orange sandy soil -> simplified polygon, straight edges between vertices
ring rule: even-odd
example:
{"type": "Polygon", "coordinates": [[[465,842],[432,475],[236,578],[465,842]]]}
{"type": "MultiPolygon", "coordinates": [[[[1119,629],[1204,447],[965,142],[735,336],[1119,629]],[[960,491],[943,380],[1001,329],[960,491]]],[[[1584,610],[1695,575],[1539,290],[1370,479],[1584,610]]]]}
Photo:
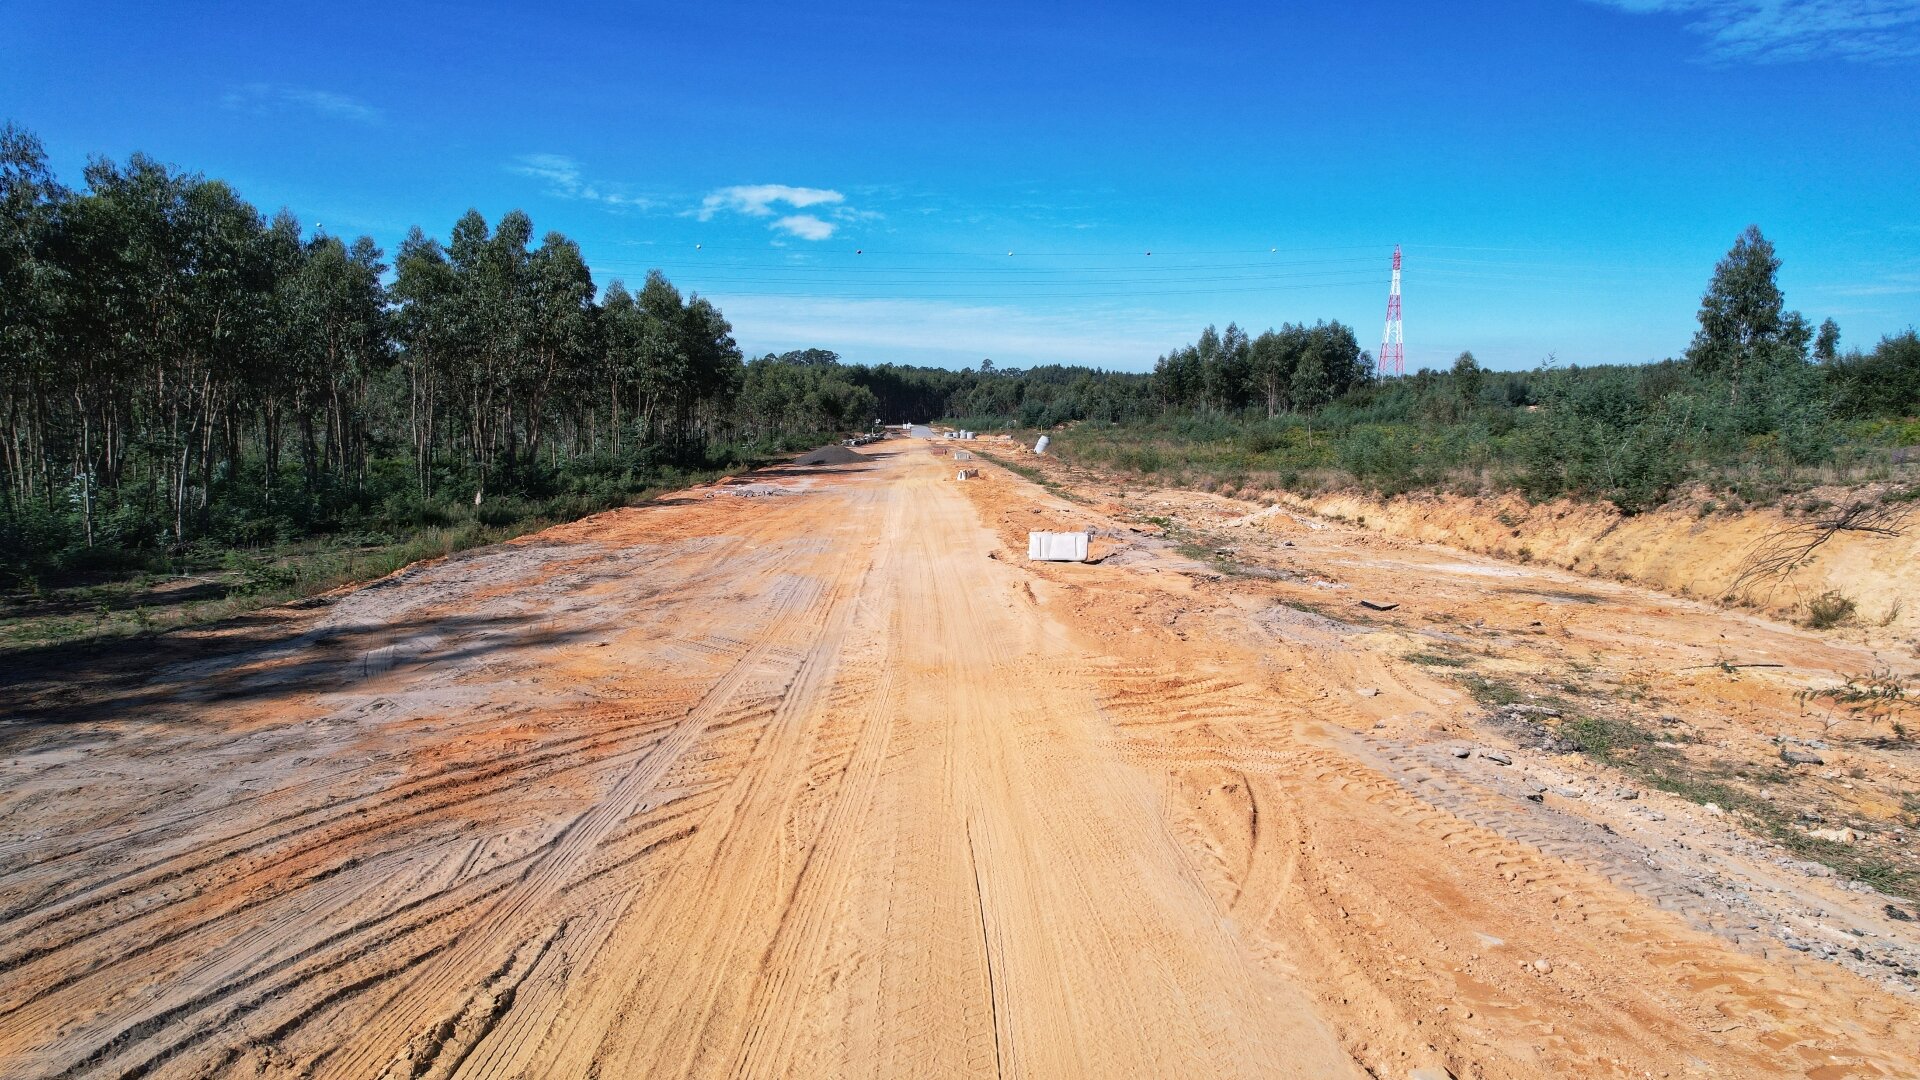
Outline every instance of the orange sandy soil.
{"type": "MultiPolygon", "coordinates": [[[[1481,670],[1526,680],[1572,669],[1697,733],[1684,752],[1769,756],[1767,736],[1809,725],[1790,700],[1796,685],[1871,666],[1866,648],[1684,600],[1274,515],[1246,524],[1247,503],[1062,480],[1086,502],[1065,502],[997,467],[964,484],[928,443],[895,439],[852,466],[780,469],[407,570],[322,603],[126,647],[11,657],[0,694],[0,1075],[30,1077],[1225,1076],[1920,1076],[1920,1003],[1909,977],[1920,935],[1884,910],[1897,900],[1852,887],[1671,796],[1617,797],[1622,781],[1582,758],[1532,747],[1440,672],[1402,659],[1415,649],[1454,648],[1481,670]],[[1180,556],[1145,518],[1236,536],[1239,575],[1180,556]],[[1027,565],[1026,530],[1091,526],[1098,565],[1027,565]],[[1400,600],[1388,615],[1356,608],[1357,596],[1400,600]],[[1718,670],[1722,656],[1785,668],[1718,670]]],[[[1793,781],[1866,803],[1916,790],[1903,750],[1829,752],[1851,771],[1793,781]]]]}

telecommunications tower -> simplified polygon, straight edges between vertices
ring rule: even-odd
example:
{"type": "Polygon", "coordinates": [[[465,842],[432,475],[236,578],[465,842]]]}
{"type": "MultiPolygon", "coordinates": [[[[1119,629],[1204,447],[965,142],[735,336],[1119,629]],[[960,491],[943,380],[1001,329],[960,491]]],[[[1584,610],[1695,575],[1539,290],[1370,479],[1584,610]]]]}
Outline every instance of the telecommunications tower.
{"type": "Polygon", "coordinates": [[[1401,248],[1396,244],[1392,259],[1392,275],[1382,342],[1377,356],[1378,372],[1381,378],[1404,375],[1404,351],[1401,312],[1401,248]]]}

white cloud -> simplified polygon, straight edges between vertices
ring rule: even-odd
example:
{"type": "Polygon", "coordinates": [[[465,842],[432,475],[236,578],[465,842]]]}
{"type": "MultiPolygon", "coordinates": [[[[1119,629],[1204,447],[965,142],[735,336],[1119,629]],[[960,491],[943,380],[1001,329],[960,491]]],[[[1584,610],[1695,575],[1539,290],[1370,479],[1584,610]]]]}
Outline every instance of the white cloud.
{"type": "Polygon", "coordinates": [[[816,241],[828,239],[834,234],[837,226],[811,214],[783,216],[773,223],[772,227],[797,238],[816,241]]]}
{"type": "Polygon", "coordinates": [[[1831,58],[1864,62],[1884,62],[1920,56],[1920,0],[1590,0],[1629,13],[1674,15],[1688,19],[1687,28],[1707,39],[1707,58],[1722,62],[1775,63],[1831,58]]]}
{"type": "Polygon", "coordinates": [[[748,355],[814,346],[833,348],[853,362],[902,362],[974,367],[985,356],[1008,368],[1047,363],[1084,363],[1142,371],[1171,342],[1192,338],[1191,319],[1096,310],[1034,312],[1008,306],[921,299],[852,299],[736,294],[722,290],[706,294],[725,311],[748,355]]]}
{"type": "Polygon", "coordinates": [[[294,111],[305,111],[329,118],[367,124],[378,124],[384,120],[384,111],[352,97],[330,91],[263,83],[253,83],[236,88],[223,96],[222,105],[229,110],[261,115],[294,111]]]}
{"type": "Polygon", "coordinates": [[[1892,274],[1883,276],[1879,281],[1843,284],[1817,285],[1812,288],[1832,295],[1850,297],[1898,296],[1920,294],[1920,274],[1892,274]]]}
{"type": "Polygon", "coordinates": [[[599,202],[612,207],[642,209],[655,205],[654,200],[613,190],[606,183],[588,181],[579,162],[564,155],[545,153],[520,155],[507,168],[509,172],[545,181],[547,193],[556,197],[599,202]]]}
{"type": "Polygon", "coordinates": [[[773,203],[783,203],[796,209],[828,204],[844,203],[844,194],[834,190],[780,185],[737,185],[714,191],[705,196],[697,216],[700,221],[709,221],[720,211],[727,210],[757,217],[769,217],[774,215],[773,203]]]}

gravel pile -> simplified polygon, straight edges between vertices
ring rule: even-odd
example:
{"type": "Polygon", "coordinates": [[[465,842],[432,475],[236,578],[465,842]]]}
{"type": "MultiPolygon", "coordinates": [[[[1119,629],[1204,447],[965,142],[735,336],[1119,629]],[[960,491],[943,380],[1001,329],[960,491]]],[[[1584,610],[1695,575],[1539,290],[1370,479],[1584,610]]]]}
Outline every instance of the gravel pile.
{"type": "Polygon", "coordinates": [[[797,459],[795,464],[804,466],[819,465],[831,465],[861,462],[865,460],[864,456],[849,448],[837,444],[820,448],[797,459]]]}

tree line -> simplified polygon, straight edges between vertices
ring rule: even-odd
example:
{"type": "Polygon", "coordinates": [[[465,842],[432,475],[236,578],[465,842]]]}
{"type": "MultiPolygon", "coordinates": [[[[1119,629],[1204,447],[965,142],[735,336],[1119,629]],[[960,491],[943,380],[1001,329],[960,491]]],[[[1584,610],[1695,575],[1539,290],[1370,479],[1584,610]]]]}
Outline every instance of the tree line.
{"type": "Polygon", "coordinates": [[[289,211],[265,216],[225,183],[141,156],[89,162],[77,191],[58,182],[36,137],[11,123],[0,127],[0,571],[20,574],[118,553],[271,542],[370,522],[394,530],[464,512],[486,514],[500,501],[584,493],[605,502],[677,470],[726,463],[759,448],[809,441],[874,421],[875,397],[830,368],[789,356],[745,362],[721,311],[654,272],[635,290],[616,280],[598,289],[576,243],[513,210],[491,224],[475,211],[460,217],[443,241],[414,228],[389,261],[372,239],[306,234],[289,211]]]}
{"type": "Polygon", "coordinates": [[[717,467],[884,422],[950,419],[964,426],[1047,428],[1085,420],[1240,440],[1300,471],[1330,467],[1386,490],[1476,469],[1540,496],[1569,493],[1646,506],[1702,470],[1734,459],[1813,463],[1900,429],[1859,427],[1920,410],[1920,342],[1911,331],[1847,353],[1831,318],[1816,327],[1783,305],[1773,245],[1751,228],[1716,269],[1699,309],[1700,330],[1684,358],[1654,365],[1488,372],[1466,353],[1449,370],[1378,381],[1352,329],[1337,322],[1287,323],[1253,337],[1233,323],[1157,358],[1150,374],[1051,364],[1026,369],[851,365],[823,348],[744,358],[721,311],[653,271],[638,287],[595,283],[576,243],[513,210],[492,223],[471,210],[441,239],[414,228],[389,258],[371,239],[306,234],[289,211],[265,216],[225,183],[144,157],[89,162],[78,190],[59,183],[30,132],[0,125],[0,576],[23,577],[145,552],[270,543],[354,527],[396,532],[452,519],[521,512],[527,500],[588,510],[693,469],[717,467]]]}

